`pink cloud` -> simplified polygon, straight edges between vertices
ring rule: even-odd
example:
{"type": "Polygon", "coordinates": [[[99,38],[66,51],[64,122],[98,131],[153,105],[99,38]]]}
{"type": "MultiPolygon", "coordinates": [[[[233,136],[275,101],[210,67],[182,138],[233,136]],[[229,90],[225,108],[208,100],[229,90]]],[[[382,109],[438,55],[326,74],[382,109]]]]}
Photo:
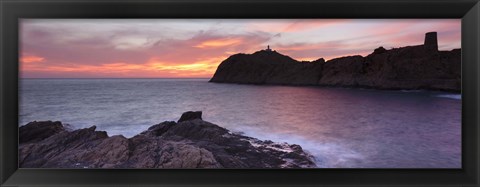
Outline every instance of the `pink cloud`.
{"type": "Polygon", "coordinates": [[[30,40],[24,44],[22,50],[34,52],[48,56],[49,61],[41,65],[32,65],[22,64],[23,77],[40,77],[46,74],[55,72],[59,75],[77,76],[81,75],[99,77],[176,77],[210,77],[215,71],[218,64],[229,56],[229,53],[237,53],[247,51],[253,52],[260,49],[263,43],[269,39],[268,36],[259,34],[218,36],[210,33],[200,33],[190,38],[183,40],[169,39],[157,41],[152,45],[141,50],[122,50],[116,49],[105,39],[82,41],[80,44],[76,42],[71,42],[64,46],[56,43],[51,33],[44,32],[43,38],[34,41],[30,40]]]}
{"type": "Polygon", "coordinates": [[[24,63],[34,63],[45,62],[45,58],[43,57],[32,55],[22,55],[22,57],[20,59],[21,62],[24,63]]]}
{"type": "Polygon", "coordinates": [[[215,27],[216,30],[197,30],[187,27],[182,29],[190,29],[189,36],[172,38],[161,34],[177,32],[174,27],[162,30],[130,28],[125,22],[125,29],[109,31],[106,25],[103,31],[88,32],[89,28],[76,27],[72,28],[65,27],[57,28],[56,25],[42,26],[28,23],[22,24],[20,41],[22,54],[20,61],[21,77],[178,77],[211,77],[219,63],[230,55],[238,53],[251,53],[265,48],[266,44],[271,44],[274,50],[299,60],[314,60],[320,58],[330,59],[342,56],[355,55],[367,55],[379,46],[392,47],[398,47],[422,44],[425,32],[438,31],[439,35],[439,45],[441,49],[450,49],[460,45],[460,20],[372,20],[370,27],[362,28],[353,28],[355,20],[292,20],[274,21],[263,20],[257,22],[253,21],[245,22],[240,32],[231,27],[215,27]],[[334,38],[323,38],[326,32],[335,32],[329,36],[335,36],[337,26],[343,28],[348,33],[334,38]],[[294,39],[305,39],[306,31],[310,34],[305,42],[299,42],[294,39]],[[289,39],[277,42],[286,35],[290,35],[289,39]],[[322,33],[315,34],[317,28],[322,28],[322,33]],[[319,42],[312,42],[319,38],[323,39],[319,42]]]}

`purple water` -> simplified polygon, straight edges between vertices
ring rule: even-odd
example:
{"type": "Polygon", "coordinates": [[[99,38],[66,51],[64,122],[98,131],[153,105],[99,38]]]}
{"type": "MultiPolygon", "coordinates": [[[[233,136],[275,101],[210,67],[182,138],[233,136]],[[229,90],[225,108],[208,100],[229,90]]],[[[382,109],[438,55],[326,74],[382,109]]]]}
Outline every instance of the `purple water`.
{"type": "Polygon", "coordinates": [[[424,91],[384,91],[360,89],[278,86],[264,86],[208,83],[208,79],[20,79],[20,126],[32,121],[53,120],[69,124],[76,128],[83,128],[96,125],[98,130],[105,130],[110,135],[120,134],[130,137],[143,131],[152,125],[165,121],[176,121],[184,111],[199,110],[203,111],[203,119],[233,131],[264,140],[269,140],[299,144],[316,158],[317,166],[324,168],[461,168],[461,103],[460,94],[424,91]]]}

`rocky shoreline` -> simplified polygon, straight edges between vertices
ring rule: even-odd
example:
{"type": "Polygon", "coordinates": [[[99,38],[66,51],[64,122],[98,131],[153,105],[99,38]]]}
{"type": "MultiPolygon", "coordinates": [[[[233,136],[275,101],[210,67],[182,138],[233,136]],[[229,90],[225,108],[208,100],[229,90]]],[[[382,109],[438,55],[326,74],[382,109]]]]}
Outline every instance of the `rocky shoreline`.
{"type": "Polygon", "coordinates": [[[126,138],[121,135],[110,136],[104,131],[96,131],[95,125],[89,128],[74,130],[68,130],[65,125],[60,122],[45,121],[39,122],[31,122],[19,128],[19,168],[238,168],[312,168],[316,167],[313,156],[304,151],[299,145],[266,141],[233,133],[226,129],[201,119],[201,111],[195,112],[184,112],[178,122],[166,121],[152,126],[145,131],[131,138],[126,138]]]}
{"type": "Polygon", "coordinates": [[[258,51],[252,54],[236,54],[229,57],[220,64],[210,82],[223,83],[291,85],[300,86],[306,85],[315,86],[344,87],[351,87],[396,90],[434,90],[461,93],[461,49],[454,49],[450,51],[438,51],[437,32],[431,32],[425,34],[425,40],[423,45],[394,48],[388,50],[382,47],[377,48],[370,54],[364,57],[359,55],[349,56],[337,58],[326,61],[322,58],[314,61],[298,61],[290,57],[269,49],[258,51]]]}

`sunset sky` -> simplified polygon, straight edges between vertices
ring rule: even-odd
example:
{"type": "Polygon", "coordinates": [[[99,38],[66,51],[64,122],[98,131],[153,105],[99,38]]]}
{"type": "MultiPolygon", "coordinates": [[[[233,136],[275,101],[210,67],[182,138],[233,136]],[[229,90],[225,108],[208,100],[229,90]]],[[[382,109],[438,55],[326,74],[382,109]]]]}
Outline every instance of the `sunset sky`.
{"type": "Polygon", "coordinates": [[[401,20],[383,19],[369,20],[353,19],[263,20],[253,19],[249,20],[215,19],[210,20],[200,19],[127,19],[119,20],[79,19],[75,20],[65,19],[22,19],[20,25],[21,37],[20,76],[24,78],[190,78],[210,78],[220,63],[230,55],[238,53],[251,53],[263,49],[268,45],[274,50],[298,60],[315,60],[319,58],[331,59],[338,57],[358,54],[364,56],[369,54],[379,46],[388,48],[423,44],[424,33],[437,30],[440,50],[450,50],[461,46],[461,19],[441,19],[433,20],[423,19],[401,20]]]}

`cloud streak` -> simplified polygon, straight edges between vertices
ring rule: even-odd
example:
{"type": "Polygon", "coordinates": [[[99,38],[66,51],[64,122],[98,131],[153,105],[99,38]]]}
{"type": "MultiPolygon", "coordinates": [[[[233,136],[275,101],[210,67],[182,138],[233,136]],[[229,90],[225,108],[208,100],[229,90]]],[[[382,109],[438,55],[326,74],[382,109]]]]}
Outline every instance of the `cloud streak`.
{"type": "Polygon", "coordinates": [[[439,31],[439,49],[448,50],[460,47],[460,20],[363,20],[347,19],[269,20],[167,20],[163,19],[149,20],[128,19],[124,20],[102,20],[22,19],[20,25],[21,36],[20,73],[21,77],[32,78],[122,78],[201,77],[208,78],[212,76],[217,66],[230,55],[238,53],[253,53],[269,45],[275,50],[299,60],[314,60],[322,57],[326,59],[357,54],[366,55],[372,52],[377,46],[396,47],[422,44],[425,31],[439,31]]]}

